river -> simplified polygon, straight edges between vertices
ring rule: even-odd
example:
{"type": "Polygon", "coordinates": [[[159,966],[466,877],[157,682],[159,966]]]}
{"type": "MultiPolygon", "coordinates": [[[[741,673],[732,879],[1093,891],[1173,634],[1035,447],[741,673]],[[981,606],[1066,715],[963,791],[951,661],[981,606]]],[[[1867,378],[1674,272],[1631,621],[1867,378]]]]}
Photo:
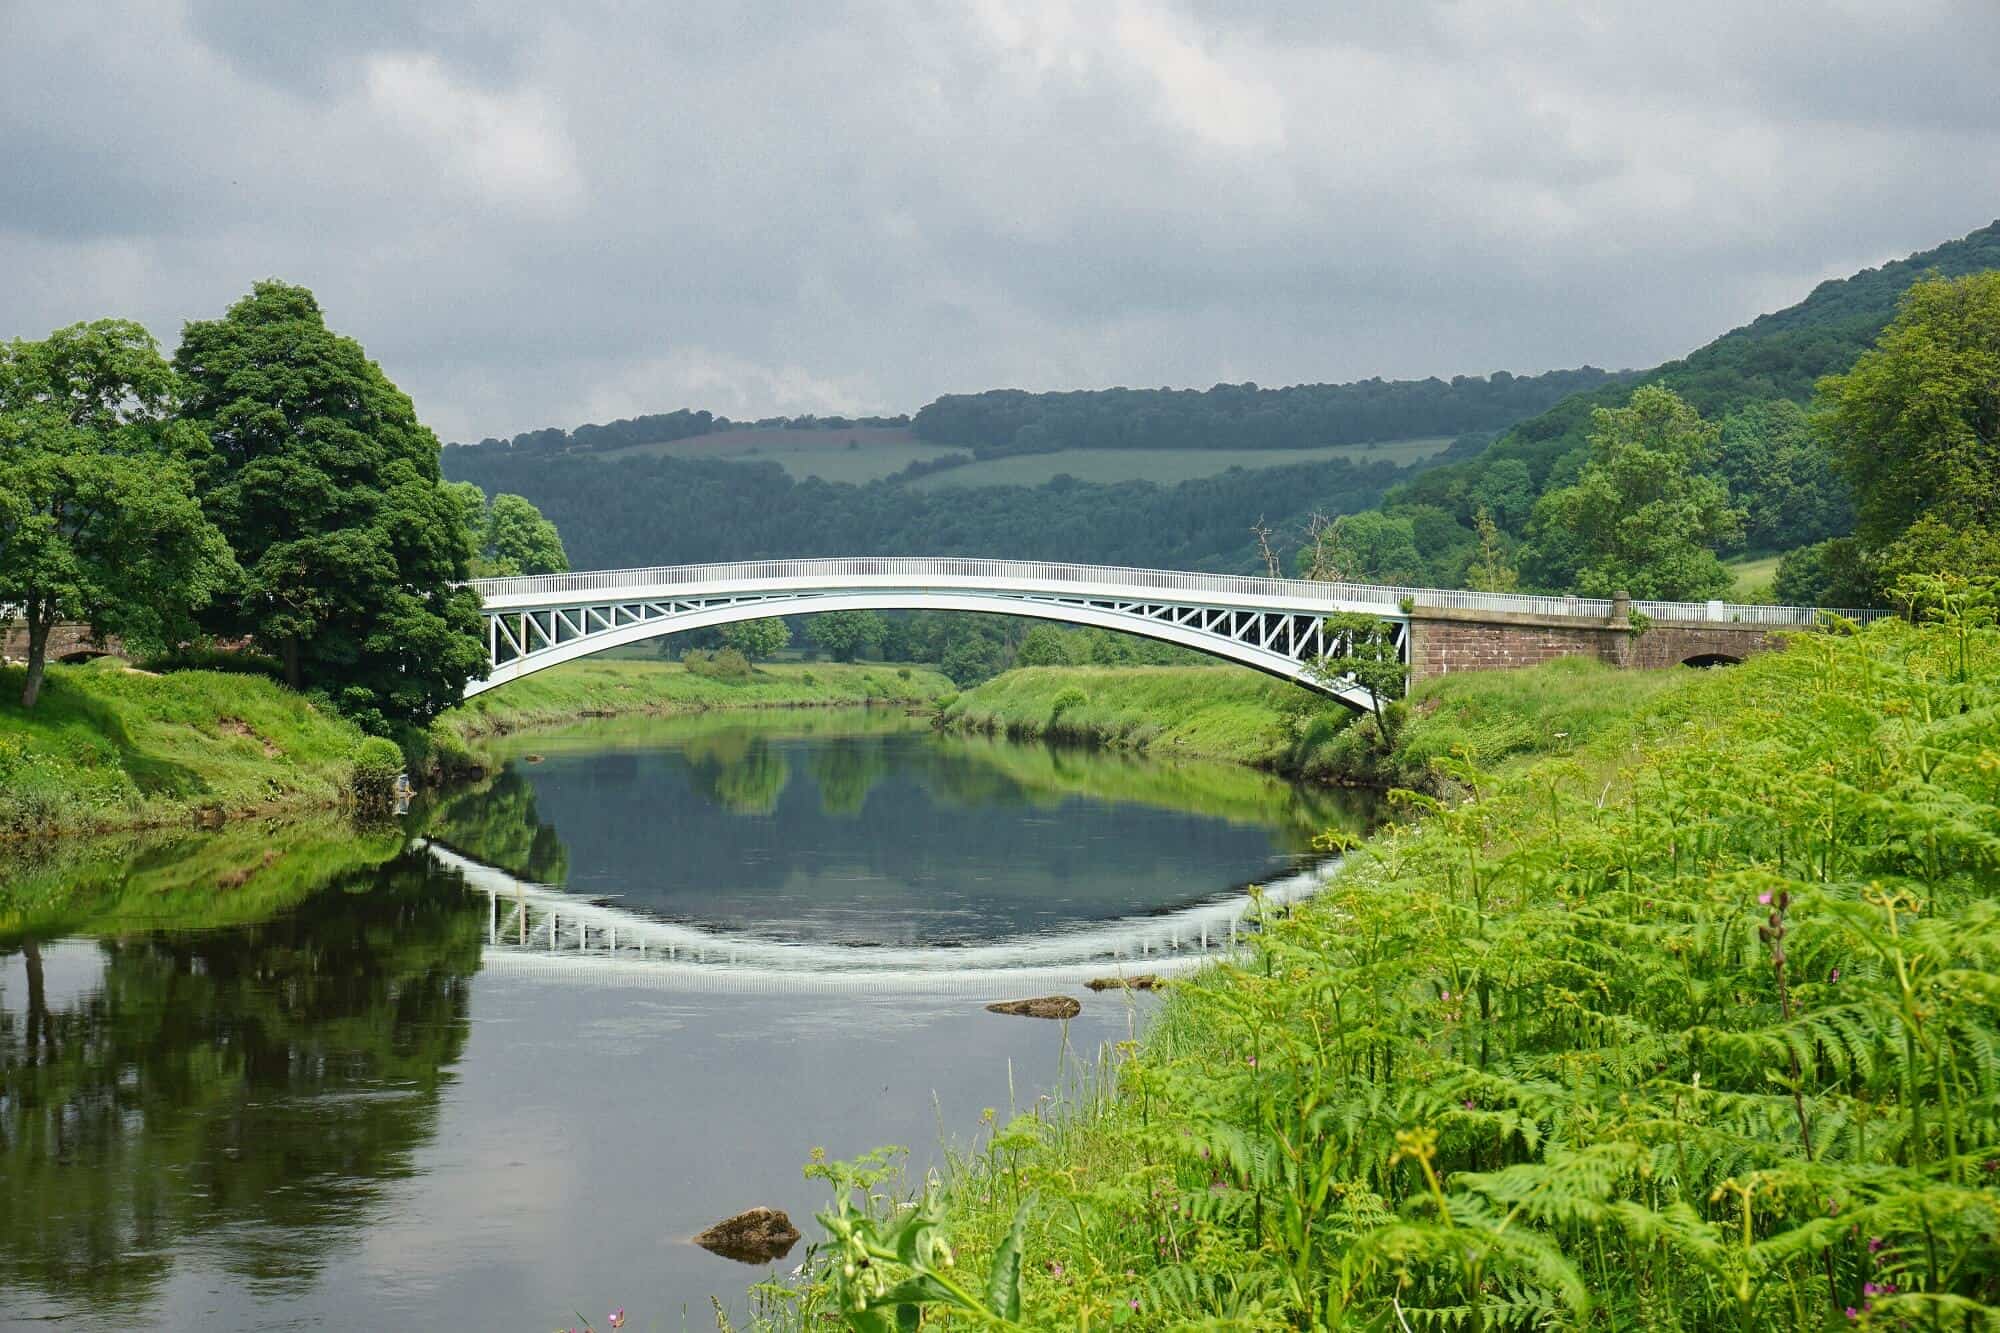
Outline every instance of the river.
{"type": "Polygon", "coordinates": [[[974,1142],[985,1110],[1027,1109],[1084,1074],[1103,1046],[1137,1032],[1150,999],[1080,986],[1090,976],[1184,969],[1226,945],[1259,884],[1281,899],[1315,882],[1314,832],[1365,818],[1343,799],[1246,770],[936,735],[921,720],[878,709],[595,721],[495,742],[496,776],[419,804],[399,828],[361,832],[327,819],[53,848],[0,869],[0,1328],[225,1330],[444,1327],[545,1330],[626,1308],[631,1329],[714,1327],[711,1295],[740,1315],[749,1285],[805,1257],[748,1267],[689,1243],[709,1223],[753,1204],[786,1208],[810,1241],[825,1188],[800,1170],[816,1147],[836,1157],[905,1144],[917,1174],[949,1143],[974,1142]],[[992,1015],[984,1002],[1048,993],[1080,996],[1083,1013],[1065,1023],[992,1015]]]}

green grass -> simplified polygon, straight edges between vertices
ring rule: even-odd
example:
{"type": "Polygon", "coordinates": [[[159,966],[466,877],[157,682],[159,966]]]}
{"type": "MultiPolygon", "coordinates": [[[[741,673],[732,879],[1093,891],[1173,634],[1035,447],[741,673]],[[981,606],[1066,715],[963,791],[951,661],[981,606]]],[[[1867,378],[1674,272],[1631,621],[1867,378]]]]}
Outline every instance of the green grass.
{"type": "Polygon", "coordinates": [[[18,667],[0,669],[0,836],[144,827],[186,822],[196,810],[231,815],[278,807],[335,805],[343,799],[349,762],[362,734],[344,719],[318,712],[302,697],[260,677],[195,671],[156,676],[132,671],[108,657],[86,666],[51,665],[37,708],[25,712],[18,702],[25,671],[18,667]]]}
{"type": "Polygon", "coordinates": [[[1222,473],[1232,467],[1252,470],[1344,458],[1359,463],[1382,461],[1403,465],[1433,456],[1450,446],[1451,439],[1439,437],[1304,449],[1229,450],[1172,449],[1123,449],[1067,450],[982,460],[921,478],[910,484],[917,489],[1001,485],[1037,486],[1062,473],[1096,484],[1148,479],[1167,486],[1222,473]]]}
{"type": "Polygon", "coordinates": [[[526,728],[570,723],[581,717],[645,713],[689,713],[716,709],[804,707],[926,703],[951,690],[951,682],[934,668],[877,663],[766,664],[756,667],[748,680],[732,681],[691,673],[679,663],[592,659],[551,668],[484,693],[442,716],[432,728],[460,741],[526,728]]]}
{"type": "Polygon", "coordinates": [[[1468,799],[1368,841],[1320,896],[1267,924],[1251,953],[1175,986],[1145,1041],[1107,1057],[1068,1107],[995,1122],[916,1212],[849,1200],[834,1238],[778,1322],[821,1328],[858,1303],[923,1302],[926,1327],[994,1327],[990,1313],[966,1317],[989,1289],[1020,1312],[1007,1326],[1045,1328],[1820,1330],[1830,1328],[2000,1329],[2000,718],[2000,631],[1956,636],[1886,620],[1857,637],[1823,635],[1592,717],[1593,740],[1502,774],[1460,772],[1468,799]],[[903,1248],[876,1245],[913,1219],[930,1229],[903,1248]],[[843,1268],[860,1248],[877,1268],[843,1268]]]}
{"type": "Polygon", "coordinates": [[[1156,667],[1028,667],[1009,671],[957,696],[941,713],[945,725],[958,729],[1021,738],[1043,737],[1251,764],[1272,764],[1283,749],[1276,728],[1285,699],[1300,693],[1297,687],[1234,665],[1156,667]]]}
{"type": "Polygon", "coordinates": [[[1394,747],[1384,754],[1376,740],[1372,720],[1363,720],[1348,707],[1241,667],[1040,667],[1015,669],[961,694],[942,712],[944,723],[956,729],[1022,738],[1041,737],[1255,765],[1322,782],[1422,788],[1433,786],[1432,761],[1463,749],[1486,768],[1531,755],[1571,752],[1658,695],[1692,685],[1696,674],[1687,670],[1625,671],[1581,658],[1558,660],[1519,670],[1469,673],[1422,681],[1398,716],[1394,747]]]}
{"type": "Polygon", "coordinates": [[[1735,576],[1735,582],[1727,595],[1728,600],[1748,604],[1770,603],[1774,597],[1772,590],[1778,567],[1784,556],[1780,554],[1741,557],[1725,562],[1725,567],[1735,576]]]}

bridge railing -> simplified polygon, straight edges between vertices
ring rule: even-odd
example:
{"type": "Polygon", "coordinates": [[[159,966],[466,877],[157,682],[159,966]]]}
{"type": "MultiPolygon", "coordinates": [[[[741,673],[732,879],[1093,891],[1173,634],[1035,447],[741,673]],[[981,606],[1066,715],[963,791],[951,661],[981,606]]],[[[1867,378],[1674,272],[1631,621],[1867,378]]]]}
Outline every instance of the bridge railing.
{"type": "MultiPolygon", "coordinates": [[[[1153,593],[1262,597],[1309,605],[1373,605],[1392,615],[1405,602],[1419,607],[1550,616],[1609,618],[1613,605],[1606,599],[1332,582],[1057,562],[948,557],[840,557],[674,565],[472,580],[469,584],[485,598],[530,596],[554,599],[595,594],[609,598],[641,588],[793,582],[837,581],[848,578],[973,579],[1004,583],[1085,588],[1100,592],[1107,586],[1153,593]]],[[[1818,622],[1818,608],[1743,604],[1633,601],[1633,608],[1654,620],[1728,622],[1785,627],[1809,627],[1818,622]]],[[[1836,613],[1864,623],[1889,612],[1845,608],[1836,613]]]]}

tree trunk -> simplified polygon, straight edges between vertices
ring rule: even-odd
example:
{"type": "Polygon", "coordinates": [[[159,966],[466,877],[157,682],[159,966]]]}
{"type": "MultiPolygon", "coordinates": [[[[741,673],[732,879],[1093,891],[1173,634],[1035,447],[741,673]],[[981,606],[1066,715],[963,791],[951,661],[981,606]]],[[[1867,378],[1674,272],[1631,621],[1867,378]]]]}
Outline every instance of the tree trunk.
{"type": "Polygon", "coordinates": [[[53,607],[43,607],[42,599],[30,597],[27,604],[28,650],[26,679],[21,699],[24,710],[31,710],[35,707],[45,675],[47,642],[51,626],[49,622],[53,607]]]}
{"type": "Polygon", "coordinates": [[[299,644],[296,637],[288,636],[282,641],[281,654],[286,683],[294,690],[302,689],[299,644]]]}
{"type": "Polygon", "coordinates": [[[22,946],[27,986],[27,1004],[25,1042],[28,1063],[31,1067],[41,1063],[41,1049],[46,1043],[50,1057],[54,1054],[54,1035],[47,1009],[45,975],[39,941],[31,938],[24,941],[22,946]]]}

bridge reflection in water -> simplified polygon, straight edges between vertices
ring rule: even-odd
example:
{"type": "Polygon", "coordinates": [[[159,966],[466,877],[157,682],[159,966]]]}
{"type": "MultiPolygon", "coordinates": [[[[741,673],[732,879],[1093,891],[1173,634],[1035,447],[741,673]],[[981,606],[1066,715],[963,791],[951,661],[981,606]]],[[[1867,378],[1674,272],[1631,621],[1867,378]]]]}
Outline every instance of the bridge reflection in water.
{"type": "Polygon", "coordinates": [[[1264,916],[1274,916],[1318,891],[1335,868],[1332,859],[1261,886],[1254,895],[1246,888],[1188,907],[982,945],[919,947],[793,943],[669,922],[521,878],[464,856],[437,842],[420,843],[439,864],[461,876],[468,889],[488,897],[486,965],[582,981],[706,991],[904,990],[1014,993],[1027,986],[1074,986],[1095,978],[1182,975],[1231,950],[1264,916]]]}

